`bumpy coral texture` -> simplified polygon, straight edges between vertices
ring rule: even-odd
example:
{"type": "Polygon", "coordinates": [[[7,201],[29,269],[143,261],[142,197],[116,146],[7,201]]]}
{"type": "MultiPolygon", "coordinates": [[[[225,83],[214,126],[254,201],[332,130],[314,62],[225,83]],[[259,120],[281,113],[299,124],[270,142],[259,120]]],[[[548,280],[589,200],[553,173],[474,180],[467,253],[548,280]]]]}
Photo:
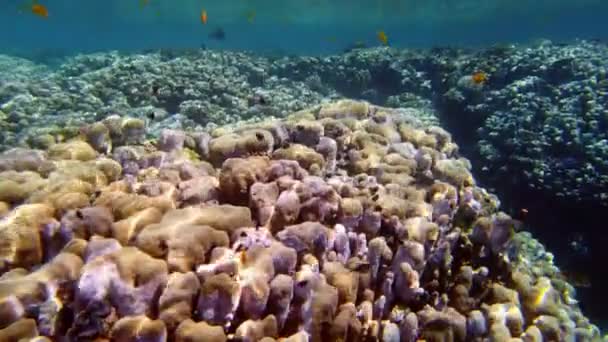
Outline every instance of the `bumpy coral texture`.
{"type": "Polygon", "coordinates": [[[208,132],[163,131],[156,144],[142,141],[143,125],[137,120],[112,117],[84,128],[80,138],[51,146],[47,151],[18,149],[4,153],[0,179],[0,340],[144,341],[417,341],[594,340],[599,331],[583,318],[567,286],[559,286],[550,278],[527,273],[521,259],[509,260],[507,254],[517,222],[497,210],[496,199],[475,184],[467,160],[460,159],[448,133],[437,127],[418,128],[402,112],[345,99],[292,114],[288,119],[208,132]]]}

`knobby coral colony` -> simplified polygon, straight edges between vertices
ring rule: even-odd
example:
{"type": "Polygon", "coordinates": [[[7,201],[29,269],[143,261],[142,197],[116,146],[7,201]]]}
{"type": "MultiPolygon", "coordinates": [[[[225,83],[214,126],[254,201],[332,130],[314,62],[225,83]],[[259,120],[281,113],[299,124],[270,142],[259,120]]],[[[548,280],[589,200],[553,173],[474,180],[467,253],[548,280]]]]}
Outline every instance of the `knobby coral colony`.
{"type": "Polygon", "coordinates": [[[458,149],[447,132],[435,126],[423,125],[404,111],[345,99],[300,111],[280,120],[201,131],[163,130],[155,141],[144,141],[145,127],[139,119],[111,117],[83,128],[79,138],[51,145],[47,150],[14,148],[0,155],[0,269],[0,340],[145,341],[274,341],[415,341],[420,338],[429,341],[587,341],[599,339],[599,331],[579,312],[570,285],[536,271],[524,248],[513,251],[514,220],[498,210],[498,200],[474,183],[467,160],[458,157],[458,149]]]}
{"type": "Polygon", "coordinates": [[[165,50],[136,54],[110,52],[80,55],[68,58],[55,70],[21,59],[0,54],[0,151],[19,145],[45,147],[74,134],[72,127],[93,122],[113,113],[150,119],[149,133],[156,133],[161,128],[181,128],[200,125],[233,123],[245,119],[258,120],[291,112],[343,96],[364,99],[379,105],[423,109],[429,121],[439,121],[453,133],[474,163],[477,174],[503,194],[516,187],[534,195],[571,205],[581,202],[595,206],[608,204],[608,96],[608,46],[603,42],[577,41],[567,44],[553,44],[543,40],[537,44],[515,46],[497,46],[479,50],[440,48],[424,50],[383,48],[356,49],[346,53],[323,57],[295,56],[276,58],[236,52],[205,50],[165,50]],[[473,75],[485,74],[485,82],[474,82],[473,75]]]}

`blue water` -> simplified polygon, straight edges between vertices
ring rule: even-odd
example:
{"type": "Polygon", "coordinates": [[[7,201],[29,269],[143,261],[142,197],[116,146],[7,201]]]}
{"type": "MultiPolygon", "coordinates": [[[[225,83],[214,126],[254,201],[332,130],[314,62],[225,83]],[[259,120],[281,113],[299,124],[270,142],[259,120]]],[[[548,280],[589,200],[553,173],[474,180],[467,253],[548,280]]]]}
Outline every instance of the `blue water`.
{"type": "Polygon", "coordinates": [[[403,0],[399,1],[377,0],[311,0],[305,1],[245,0],[151,0],[144,6],[137,0],[39,0],[49,10],[49,17],[45,19],[18,9],[28,5],[26,1],[4,0],[0,5],[0,50],[6,52],[23,52],[50,49],[62,50],[67,52],[106,50],[110,49],[133,50],[152,48],[199,47],[203,44],[210,48],[303,54],[319,54],[339,51],[356,41],[363,41],[370,45],[377,45],[376,31],[384,29],[393,47],[423,47],[453,45],[482,46],[496,43],[525,42],[541,38],[565,41],[577,38],[607,38],[608,28],[605,18],[608,11],[608,0],[544,1],[518,0],[510,1],[486,0],[403,0]],[[207,34],[217,27],[223,27],[227,36],[226,41],[209,41],[207,34]],[[208,11],[208,23],[204,26],[200,20],[201,9],[208,11]],[[252,23],[248,22],[247,14],[255,11],[252,23]]]}

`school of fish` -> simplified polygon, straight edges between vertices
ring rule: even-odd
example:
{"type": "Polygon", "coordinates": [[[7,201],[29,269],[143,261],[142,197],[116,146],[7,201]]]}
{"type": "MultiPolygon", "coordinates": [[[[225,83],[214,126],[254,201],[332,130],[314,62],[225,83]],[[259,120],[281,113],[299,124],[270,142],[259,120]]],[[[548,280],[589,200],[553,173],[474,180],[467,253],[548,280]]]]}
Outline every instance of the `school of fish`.
{"type": "MultiPolygon", "coordinates": [[[[33,14],[40,17],[44,18],[48,18],[49,12],[46,6],[39,3],[35,0],[29,7],[29,11],[33,14]]],[[[382,45],[387,46],[389,45],[389,40],[387,34],[382,30],[378,31],[376,36],[378,40],[382,45]]],[[[245,12],[244,17],[248,23],[253,24],[255,20],[257,14],[254,9],[250,9],[245,12]]],[[[200,13],[200,22],[204,25],[206,25],[208,21],[208,15],[207,10],[203,8],[200,13]]],[[[150,0],[139,0],[139,4],[141,8],[145,8],[150,4],[150,0]]],[[[325,40],[332,43],[337,42],[337,38],[334,35],[325,40]]],[[[483,83],[487,79],[479,80],[475,75],[473,79],[475,83],[483,83]]],[[[213,37],[217,37],[218,30],[224,31],[220,28],[213,32],[216,32],[209,34],[213,37]]],[[[223,40],[223,33],[222,38],[223,40]]]]}

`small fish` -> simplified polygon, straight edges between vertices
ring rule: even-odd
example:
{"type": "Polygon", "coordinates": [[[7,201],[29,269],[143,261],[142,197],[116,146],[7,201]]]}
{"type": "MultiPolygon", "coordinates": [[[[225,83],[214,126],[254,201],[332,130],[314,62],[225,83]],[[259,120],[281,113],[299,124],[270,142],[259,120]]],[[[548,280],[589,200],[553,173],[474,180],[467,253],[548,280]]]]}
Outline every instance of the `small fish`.
{"type": "Polygon", "coordinates": [[[256,94],[254,97],[254,102],[260,105],[267,105],[269,104],[268,101],[265,96],[260,94],[256,94]]]}
{"type": "Polygon", "coordinates": [[[387,46],[389,45],[388,41],[388,37],[385,32],[381,30],[377,32],[377,37],[380,42],[384,45],[387,46]]]}
{"type": "Polygon", "coordinates": [[[36,3],[34,3],[31,7],[31,12],[36,15],[47,19],[49,14],[47,8],[43,5],[36,3]]]}
{"type": "Polygon", "coordinates": [[[330,36],[326,38],[325,41],[329,43],[335,43],[337,40],[338,39],[334,36],[330,36]]]}
{"type": "Polygon", "coordinates": [[[159,88],[159,86],[157,85],[152,85],[151,90],[152,95],[157,96],[158,96],[159,88]]]}
{"type": "Polygon", "coordinates": [[[203,9],[202,11],[201,9],[200,19],[203,25],[206,25],[207,23],[208,18],[207,11],[203,9]]]}
{"type": "Polygon", "coordinates": [[[583,257],[589,256],[590,252],[590,248],[587,243],[585,237],[580,233],[575,233],[570,237],[569,246],[571,250],[574,254],[578,256],[583,257]]]}
{"type": "Polygon", "coordinates": [[[362,49],[367,47],[367,44],[363,41],[357,41],[347,46],[347,47],[342,51],[346,53],[358,49],[362,49]]]}
{"type": "Polygon", "coordinates": [[[254,22],[256,15],[256,11],[254,10],[250,10],[245,13],[245,17],[248,23],[252,24],[254,22]]]}
{"type": "Polygon", "coordinates": [[[474,73],[471,76],[471,78],[474,83],[478,85],[481,85],[487,82],[488,78],[487,74],[483,72],[479,71],[474,73]]]}
{"type": "Polygon", "coordinates": [[[216,40],[225,40],[226,36],[225,31],[220,27],[218,27],[207,36],[210,38],[216,40]]]}
{"type": "Polygon", "coordinates": [[[143,8],[148,5],[150,0],[139,0],[140,9],[141,8],[143,8]]]}

